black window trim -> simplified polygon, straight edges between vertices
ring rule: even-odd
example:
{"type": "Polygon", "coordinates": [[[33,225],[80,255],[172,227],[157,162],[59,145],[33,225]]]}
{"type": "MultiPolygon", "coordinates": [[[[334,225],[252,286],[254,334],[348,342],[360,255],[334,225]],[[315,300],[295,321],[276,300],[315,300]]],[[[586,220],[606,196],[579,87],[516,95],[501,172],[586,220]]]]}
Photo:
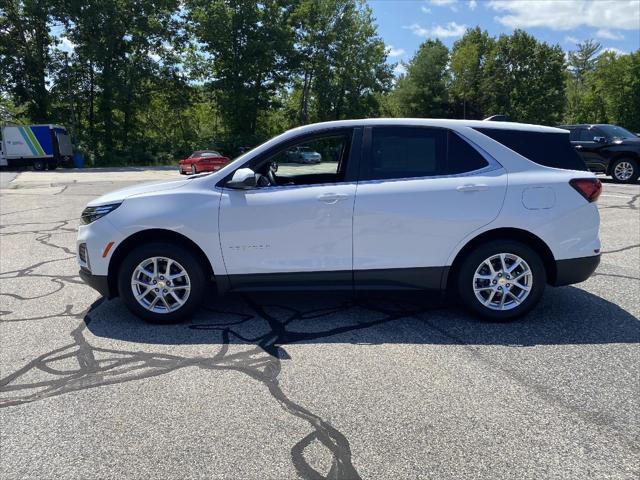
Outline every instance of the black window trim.
{"type": "Polygon", "coordinates": [[[432,175],[379,179],[362,179],[362,172],[359,170],[359,175],[358,184],[364,184],[429,179],[453,178],[473,176],[482,174],[504,168],[500,163],[487,152],[467,137],[456,130],[445,127],[417,125],[395,125],[381,124],[377,125],[366,126],[364,130],[361,165],[364,166],[365,163],[370,161],[372,153],[372,136],[373,128],[420,128],[434,130],[440,130],[457,135],[461,140],[466,142],[482,156],[487,162],[486,166],[475,170],[454,174],[432,175]]]}
{"type": "Polygon", "coordinates": [[[344,176],[340,181],[320,184],[282,185],[263,187],[259,190],[267,190],[299,188],[327,185],[338,185],[358,182],[358,174],[362,157],[362,127],[358,126],[353,127],[339,127],[327,128],[301,134],[297,136],[273,146],[267,150],[245,161],[221,180],[217,182],[216,187],[221,188],[225,188],[228,181],[230,181],[236,171],[241,168],[253,168],[253,166],[264,161],[276,153],[304,142],[315,140],[319,138],[351,134],[349,154],[346,160],[346,166],[344,172],[344,176]]]}

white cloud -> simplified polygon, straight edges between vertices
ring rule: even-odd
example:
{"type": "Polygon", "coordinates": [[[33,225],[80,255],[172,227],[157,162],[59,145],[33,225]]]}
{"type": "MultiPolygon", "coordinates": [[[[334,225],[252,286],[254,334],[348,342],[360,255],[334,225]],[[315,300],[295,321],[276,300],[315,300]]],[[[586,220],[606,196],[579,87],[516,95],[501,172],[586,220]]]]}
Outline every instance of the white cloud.
{"type": "Polygon", "coordinates": [[[611,52],[617,55],[623,55],[627,54],[627,52],[623,50],[613,47],[607,47],[609,48],[604,48],[602,51],[602,53],[609,52],[611,52]]]}
{"type": "Polygon", "coordinates": [[[406,29],[411,30],[412,33],[417,36],[424,37],[429,36],[429,30],[424,28],[417,24],[413,24],[408,26],[403,26],[402,28],[406,29]]]}
{"type": "Polygon", "coordinates": [[[466,25],[460,25],[455,22],[448,22],[445,26],[437,25],[431,28],[425,28],[417,24],[413,24],[402,28],[409,29],[415,35],[421,37],[436,37],[440,38],[459,37],[463,35],[467,29],[466,25]]]}
{"type": "Polygon", "coordinates": [[[421,5],[421,11],[426,14],[430,14],[431,13],[431,9],[423,5],[422,7],[421,5]]]}
{"type": "Polygon", "coordinates": [[[495,11],[505,15],[494,17],[497,22],[509,27],[516,28],[539,27],[562,31],[575,29],[581,26],[586,26],[605,29],[637,29],[640,24],[640,9],[637,0],[601,0],[597,1],[581,0],[566,0],[562,1],[544,0],[490,0],[488,6],[495,11]]]}
{"type": "Polygon", "coordinates": [[[616,40],[623,40],[624,36],[611,31],[606,29],[599,29],[596,33],[596,37],[605,39],[616,40]]]}
{"type": "Polygon", "coordinates": [[[387,45],[387,56],[392,58],[397,57],[399,57],[405,54],[406,52],[404,49],[400,48],[395,48],[391,45],[387,45]]]}
{"type": "Polygon", "coordinates": [[[469,0],[468,4],[468,8],[473,11],[474,10],[476,9],[477,5],[477,0],[469,0]]]}
{"type": "Polygon", "coordinates": [[[448,6],[452,11],[457,12],[458,10],[456,3],[457,4],[458,0],[428,0],[430,4],[439,7],[443,7],[448,6]]]}
{"type": "Polygon", "coordinates": [[[406,72],[407,71],[405,66],[403,64],[399,63],[394,67],[393,72],[395,75],[396,76],[404,75],[406,72]]]}
{"type": "Polygon", "coordinates": [[[573,36],[565,36],[564,40],[567,43],[577,44],[581,42],[580,41],[577,37],[573,36]]]}

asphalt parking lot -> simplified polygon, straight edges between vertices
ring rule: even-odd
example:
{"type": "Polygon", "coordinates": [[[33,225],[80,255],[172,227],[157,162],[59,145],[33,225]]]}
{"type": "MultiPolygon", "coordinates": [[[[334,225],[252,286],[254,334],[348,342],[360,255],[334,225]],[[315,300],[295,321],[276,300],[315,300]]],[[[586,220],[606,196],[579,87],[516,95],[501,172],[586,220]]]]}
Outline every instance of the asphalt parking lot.
{"type": "Polygon", "coordinates": [[[0,478],[53,478],[374,479],[549,478],[568,479],[639,478],[640,467],[640,185],[621,186],[607,182],[599,202],[602,218],[603,258],[595,276],[575,287],[549,288],[539,307],[527,317],[510,324],[481,323],[436,295],[386,295],[356,298],[334,294],[234,295],[212,300],[188,323],[170,326],[150,326],[131,316],[119,300],[103,301],[78,279],[74,251],[76,228],[83,204],[102,193],[143,181],[179,178],[177,170],[131,170],[26,172],[2,182],[0,193],[0,478]]]}

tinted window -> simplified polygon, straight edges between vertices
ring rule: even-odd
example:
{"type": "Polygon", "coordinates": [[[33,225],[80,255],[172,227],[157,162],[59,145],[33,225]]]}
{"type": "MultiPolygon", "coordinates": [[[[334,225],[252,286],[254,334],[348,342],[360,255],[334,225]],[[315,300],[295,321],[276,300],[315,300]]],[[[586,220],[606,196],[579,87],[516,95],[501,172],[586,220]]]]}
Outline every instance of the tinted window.
{"type": "Polygon", "coordinates": [[[561,128],[570,130],[570,141],[578,141],[579,137],[579,129],[575,128],[568,129],[568,128],[566,127],[559,127],[561,128]]]}
{"type": "Polygon", "coordinates": [[[413,127],[378,127],[372,129],[372,138],[371,157],[368,162],[363,162],[361,179],[386,179],[420,177],[436,175],[443,171],[445,166],[447,137],[446,131],[442,129],[436,129],[413,127]]]}
{"type": "Polygon", "coordinates": [[[634,134],[623,128],[619,126],[615,125],[599,125],[598,128],[606,137],[611,138],[617,139],[621,139],[638,138],[634,134]]]}
{"type": "Polygon", "coordinates": [[[594,132],[588,129],[584,128],[581,128],[579,132],[579,138],[578,140],[582,142],[593,142],[594,140],[594,136],[596,136],[596,132],[594,132]]]}
{"type": "Polygon", "coordinates": [[[477,150],[470,145],[463,139],[453,132],[448,132],[448,139],[447,165],[444,174],[456,174],[474,171],[486,167],[488,163],[477,150]]]}
{"type": "Polygon", "coordinates": [[[538,164],[549,167],[576,170],[587,170],[583,161],[571,145],[569,139],[569,133],[557,133],[481,128],[475,128],[480,132],[495,140],[521,155],[538,164]]]}

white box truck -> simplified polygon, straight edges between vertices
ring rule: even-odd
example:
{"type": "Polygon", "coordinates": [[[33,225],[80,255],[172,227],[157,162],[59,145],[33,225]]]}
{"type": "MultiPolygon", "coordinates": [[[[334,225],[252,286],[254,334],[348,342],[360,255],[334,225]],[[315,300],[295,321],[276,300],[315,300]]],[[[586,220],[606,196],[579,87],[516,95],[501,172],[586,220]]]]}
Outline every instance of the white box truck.
{"type": "Polygon", "coordinates": [[[69,135],[63,126],[49,124],[47,125],[2,126],[0,142],[0,167],[8,166],[10,167],[26,165],[32,165],[35,170],[54,169],[61,163],[70,162],[73,155],[73,148],[69,135]]]}

